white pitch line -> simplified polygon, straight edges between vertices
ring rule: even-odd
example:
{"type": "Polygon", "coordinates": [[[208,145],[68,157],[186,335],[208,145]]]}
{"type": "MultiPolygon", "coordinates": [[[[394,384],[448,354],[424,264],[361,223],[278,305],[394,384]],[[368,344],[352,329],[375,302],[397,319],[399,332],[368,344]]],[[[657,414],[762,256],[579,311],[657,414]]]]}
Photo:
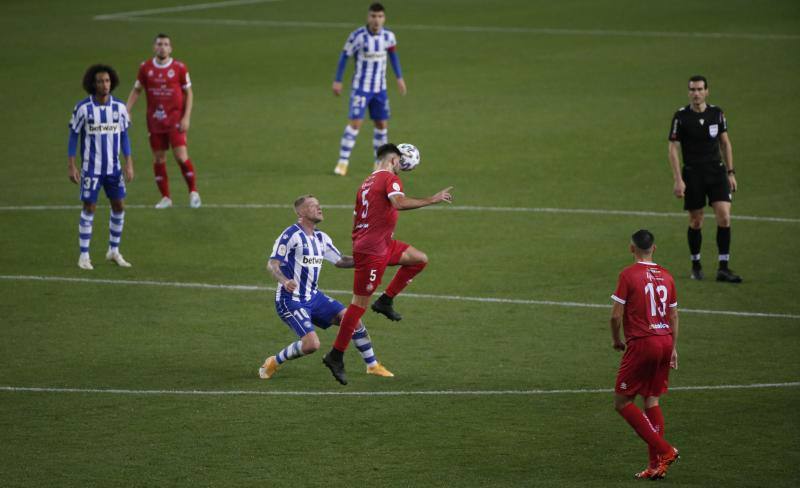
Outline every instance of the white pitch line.
{"type": "MultiPolygon", "coordinates": [[[[656,31],[636,31],[620,30],[520,27],[437,25],[414,25],[392,24],[392,30],[450,32],[521,34],[575,36],[626,37],[709,39],[783,40],[800,40],[800,35],[790,34],[775,34],[706,32],[656,31]]],[[[358,27],[350,22],[278,21],[280,20],[173,18],[154,18],[122,13],[96,16],[93,20],[108,20],[134,22],[168,21],[172,23],[216,25],[243,27],[251,26],[285,28],[327,28],[344,29],[358,27]]]]}
{"type": "Polygon", "coordinates": [[[262,3],[271,3],[283,0],[232,0],[228,1],[194,4],[133,11],[121,12],[94,16],[94,20],[125,20],[126,17],[152,15],[167,13],[181,12],[214,9],[262,3]]]}
{"type": "MultiPolygon", "coordinates": [[[[314,396],[357,396],[380,397],[415,396],[523,396],[570,394],[582,394],[613,393],[613,389],[604,388],[590,389],[561,389],[497,390],[428,390],[406,391],[296,391],[252,390],[171,390],[158,389],[148,390],[101,388],[61,388],[0,386],[0,392],[21,393],[68,393],[134,395],[169,395],[192,396],[297,396],[301,397],[314,396]]],[[[783,383],[770,383],[685,386],[670,387],[669,391],[707,391],[775,388],[792,388],[800,386],[800,382],[787,382],[783,383]]]]}
{"type": "MultiPolygon", "coordinates": [[[[17,275],[0,275],[0,280],[19,281],[66,282],[78,283],[170,287],[178,288],[211,289],[243,291],[259,291],[274,292],[275,288],[259,285],[232,285],[186,282],[173,282],[149,280],[137,280],[86,278],[47,276],[17,275]]],[[[612,305],[562,301],[484,297],[407,293],[403,292],[403,296],[410,298],[487,303],[552,306],[572,308],[593,308],[608,309],[612,305]]],[[[740,311],[711,310],[680,308],[681,312],[698,314],[769,318],[791,319],[796,320],[800,319],[800,315],[794,314],[740,311]]],[[[335,290],[325,289],[326,294],[349,296],[353,292],[346,290],[335,290]]]]}
{"type": "MultiPolygon", "coordinates": [[[[670,218],[686,218],[686,213],[605,209],[558,208],[548,207],[519,207],[495,206],[444,205],[423,208],[426,211],[487,212],[575,214],[594,215],[624,216],[670,218]]],[[[261,203],[223,204],[204,203],[202,208],[213,209],[291,209],[292,205],[286,204],[261,203]]],[[[61,210],[79,210],[81,205],[18,205],[16,206],[0,206],[0,211],[38,211],[61,210]]],[[[732,220],[785,223],[800,223],[800,218],[759,216],[739,215],[733,215],[732,220]]],[[[322,208],[352,210],[353,204],[325,204],[322,208]]],[[[136,209],[155,210],[153,205],[129,204],[125,208],[136,209]]],[[[186,206],[176,205],[176,208],[190,208],[186,206]]]]}

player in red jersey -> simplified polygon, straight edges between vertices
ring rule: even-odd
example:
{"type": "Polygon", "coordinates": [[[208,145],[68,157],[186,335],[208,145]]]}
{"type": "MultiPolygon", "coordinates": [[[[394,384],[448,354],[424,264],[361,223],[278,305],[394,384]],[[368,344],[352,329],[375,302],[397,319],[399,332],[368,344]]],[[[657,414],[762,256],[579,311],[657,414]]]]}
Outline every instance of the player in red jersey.
{"type": "Polygon", "coordinates": [[[678,459],[678,451],[664,440],[664,419],[659,404],[659,397],[667,391],[669,372],[670,368],[677,369],[678,363],[676,346],[678,334],[677,299],[673,277],[667,270],[651,261],[656,248],[653,234],[646,230],[640,230],[633,234],[630,248],[636,263],[627,267],[621,272],[616,290],[611,297],[614,301],[610,320],[613,348],[619,351],[625,351],[617,376],[615,391],[615,408],[649,446],[649,466],[643,471],[634,475],[638,479],[662,479],[670,465],[678,459]],[[638,394],[644,398],[645,411],[640,410],[633,402],[638,394]],[[620,339],[620,327],[624,328],[625,344],[620,339]]]}
{"type": "Polygon", "coordinates": [[[380,298],[373,304],[372,309],[387,316],[391,320],[400,320],[401,316],[392,307],[393,298],[402,291],[415,276],[424,269],[428,261],[426,254],[408,244],[393,239],[393,233],[397,222],[399,210],[410,210],[452,200],[449,187],[427,198],[421,199],[406,197],[399,177],[401,153],[395,144],[385,144],[377,149],[378,169],[365,179],[357,192],[352,235],[355,271],[352,301],[341,321],[339,332],[330,352],[323,357],[323,362],[331,371],[336,380],[342,384],[347,384],[344,367],[343,355],[349,344],[355,328],[369,303],[370,298],[380,283],[386,267],[400,265],[400,268],[380,298]]]}
{"type": "Polygon", "coordinates": [[[166,152],[171,147],[190,192],[190,207],[197,208],[201,206],[201,199],[197,190],[194,166],[188,154],[186,135],[189,129],[193,102],[193,95],[189,73],[185,64],[171,57],[172,50],[171,41],[168,35],[161,33],[156,36],[153,49],[156,57],[141,63],[135,84],[128,97],[127,108],[130,114],[142,90],[146,90],[147,102],[147,123],[150,144],[154,157],[154,172],[157,185],[162,197],[155,207],[161,209],[173,206],[170,195],[166,165],[166,152]]]}

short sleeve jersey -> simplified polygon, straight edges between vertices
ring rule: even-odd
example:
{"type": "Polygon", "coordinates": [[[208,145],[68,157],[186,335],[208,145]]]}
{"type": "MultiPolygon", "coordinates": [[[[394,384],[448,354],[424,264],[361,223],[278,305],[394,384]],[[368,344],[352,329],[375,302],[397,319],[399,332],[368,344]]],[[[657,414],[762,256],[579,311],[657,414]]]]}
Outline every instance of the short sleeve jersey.
{"type": "Polygon", "coordinates": [[[378,170],[367,177],[360,187],[357,194],[354,213],[354,224],[352,234],[354,252],[372,255],[385,255],[389,250],[398,218],[398,211],[393,206],[389,197],[404,194],[402,183],[398,176],[389,170],[378,170]]]}
{"type": "Polygon", "coordinates": [[[296,281],[299,286],[291,293],[281,285],[277,285],[276,300],[287,299],[304,302],[309,300],[317,293],[319,277],[324,259],[335,264],[340,261],[342,256],[330,237],[325,233],[317,229],[310,235],[305,233],[300,225],[294,224],[283,231],[274,244],[269,258],[281,262],[281,272],[287,277],[296,281]]]}
{"type": "Polygon", "coordinates": [[[74,106],[69,124],[70,130],[78,135],[81,146],[80,153],[82,164],[82,172],[87,175],[112,175],[121,173],[119,154],[122,149],[121,135],[130,127],[130,120],[125,103],[121,100],[111,96],[106,104],[98,104],[91,95],[74,106]]]}
{"type": "Polygon", "coordinates": [[[366,27],[362,27],[352,32],[348,37],[343,48],[344,54],[354,57],[355,69],[352,88],[368,93],[377,93],[386,90],[387,53],[396,49],[397,41],[394,33],[386,29],[382,29],[377,33],[373,33],[366,27]]]}
{"type": "Polygon", "coordinates": [[[174,59],[163,65],[158,64],[155,59],[149,59],[141,64],[137,75],[136,86],[142,87],[146,91],[147,101],[147,124],[149,133],[166,133],[177,129],[184,112],[185,104],[184,90],[188,89],[191,85],[190,77],[186,65],[174,59]]]}
{"type": "Polygon", "coordinates": [[[668,319],[668,308],[677,307],[677,299],[674,279],[668,271],[657,264],[646,262],[638,262],[626,268],[620,273],[617,287],[611,298],[624,306],[623,326],[626,342],[638,338],[654,335],[670,335],[672,331],[668,319]]]}
{"type": "Polygon", "coordinates": [[[722,133],[727,132],[727,121],[721,108],[713,105],[708,105],[703,113],[694,112],[689,104],[676,112],[673,117],[668,140],[680,142],[684,166],[695,167],[719,166],[722,161],[720,151],[719,138],[722,133]]]}

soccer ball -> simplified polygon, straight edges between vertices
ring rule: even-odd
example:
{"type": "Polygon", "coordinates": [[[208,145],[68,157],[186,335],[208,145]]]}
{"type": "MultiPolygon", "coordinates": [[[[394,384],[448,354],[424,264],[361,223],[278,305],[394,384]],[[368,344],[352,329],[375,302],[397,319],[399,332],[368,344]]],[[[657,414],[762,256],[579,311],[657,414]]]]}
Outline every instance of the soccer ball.
{"type": "Polygon", "coordinates": [[[417,167],[420,162],[420,154],[418,149],[414,145],[407,143],[402,143],[397,146],[401,153],[400,164],[401,171],[410,171],[417,167]]]}

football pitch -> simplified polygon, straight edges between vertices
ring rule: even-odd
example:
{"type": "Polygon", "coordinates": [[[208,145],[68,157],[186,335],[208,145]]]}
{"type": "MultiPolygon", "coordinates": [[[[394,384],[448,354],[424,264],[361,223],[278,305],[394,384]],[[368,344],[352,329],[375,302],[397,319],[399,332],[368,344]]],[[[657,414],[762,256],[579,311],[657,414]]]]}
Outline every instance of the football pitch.
{"type": "MultiPolygon", "coordinates": [[[[320,361],[337,330],[320,331],[322,351],[286,364],[267,382],[256,375],[263,360],[296,339],[274,313],[274,282],[264,267],[277,235],[295,220],[290,204],[301,193],[318,195],[326,214],[321,227],[349,255],[354,192],[372,168],[372,124],[362,127],[347,177],[333,176],[348,98],[332,96],[330,85],[345,36],[364,22],[369,1],[31,1],[7,0],[0,16],[2,112],[0,202],[0,486],[454,486],[626,487],[646,464],[647,448],[612,407],[612,390],[620,356],[611,346],[607,319],[618,272],[632,260],[627,248],[631,233],[644,227],[656,234],[656,261],[674,273],[681,313],[678,369],[663,400],[667,439],[681,450],[681,459],[663,482],[672,486],[798,486],[800,477],[800,301],[800,207],[797,115],[800,111],[800,4],[793,1],[514,1],[386,0],[387,27],[395,32],[409,94],[401,97],[389,73],[390,140],[418,145],[423,159],[418,169],[401,175],[408,196],[426,196],[453,185],[453,205],[401,213],[396,236],[429,254],[430,264],[395,303],[405,319],[395,324],[369,311],[364,317],[379,360],[395,373],[394,379],[368,376],[354,346],[346,354],[349,386],[337,385],[320,361]],[[178,166],[167,160],[175,208],[154,210],[160,196],[154,183],[142,99],[134,109],[131,133],[137,179],[129,184],[121,251],[134,267],[124,270],[102,260],[108,236],[108,202],[102,195],[94,224],[92,272],[77,269],[78,190],[67,178],[67,125],[86,67],[99,61],[115,66],[122,82],[113,95],[125,100],[156,33],[170,34],[176,58],[188,64],[196,100],[188,142],[204,207],[191,210],[178,166]],[[710,101],[726,110],[739,187],[733,202],[732,267],[745,278],[739,286],[714,282],[716,254],[714,217],[707,213],[703,247],[706,281],[690,281],[685,216],[673,195],[666,141],[673,112],[687,103],[686,80],[696,73],[709,77],[710,101]]],[[[346,304],[353,272],[324,265],[319,287],[346,304]]]]}

